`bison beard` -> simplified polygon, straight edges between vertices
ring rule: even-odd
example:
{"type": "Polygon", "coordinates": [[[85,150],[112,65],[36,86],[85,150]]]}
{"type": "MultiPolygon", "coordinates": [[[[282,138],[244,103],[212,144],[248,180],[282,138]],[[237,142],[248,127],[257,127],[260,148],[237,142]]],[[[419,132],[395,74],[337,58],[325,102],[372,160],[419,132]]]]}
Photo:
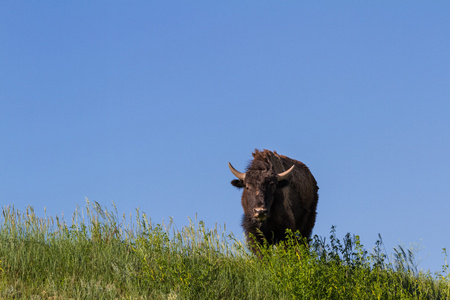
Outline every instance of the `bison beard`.
{"type": "Polygon", "coordinates": [[[266,240],[268,244],[275,244],[286,238],[286,228],[294,232],[299,231],[302,237],[309,238],[315,223],[318,198],[318,187],[316,181],[306,165],[300,162],[267,150],[255,150],[252,160],[245,173],[240,173],[229,164],[230,170],[238,179],[231,182],[233,186],[244,189],[242,195],[241,202],[244,212],[242,223],[249,246],[253,253],[258,254],[258,244],[262,244],[266,240]]]}

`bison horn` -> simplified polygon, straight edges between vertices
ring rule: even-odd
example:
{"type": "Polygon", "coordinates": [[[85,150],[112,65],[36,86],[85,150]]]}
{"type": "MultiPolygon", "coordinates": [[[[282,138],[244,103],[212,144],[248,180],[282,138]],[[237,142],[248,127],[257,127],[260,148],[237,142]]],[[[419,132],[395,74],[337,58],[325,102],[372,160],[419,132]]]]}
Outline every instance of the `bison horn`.
{"type": "Polygon", "coordinates": [[[231,164],[232,163],[228,163],[228,165],[232,173],[239,179],[243,181],[245,179],[245,175],[247,174],[243,173],[242,173],[236,170],[231,164]]]}
{"type": "Polygon", "coordinates": [[[291,172],[294,168],[295,165],[294,164],[291,168],[284,172],[277,174],[277,178],[279,182],[280,181],[286,178],[291,172]]]}

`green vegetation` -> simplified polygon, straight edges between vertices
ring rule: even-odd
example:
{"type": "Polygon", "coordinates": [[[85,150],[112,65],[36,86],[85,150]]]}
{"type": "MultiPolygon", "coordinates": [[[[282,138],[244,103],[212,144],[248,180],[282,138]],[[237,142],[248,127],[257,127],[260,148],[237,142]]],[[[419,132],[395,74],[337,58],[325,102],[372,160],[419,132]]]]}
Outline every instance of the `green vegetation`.
{"type": "Polygon", "coordinates": [[[262,259],[249,254],[244,244],[217,226],[213,229],[206,228],[203,222],[191,221],[190,225],[178,230],[171,224],[153,224],[147,216],[137,211],[135,218],[119,217],[116,210],[110,212],[96,203],[87,202],[86,208],[75,210],[70,226],[64,219],[56,217],[38,218],[31,207],[22,213],[11,207],[4,208],[1,218],[0,229],[0,299],[220,299],[448,299],[450,295],[450,276],[446,261],[441,274],[434,275],[416,271],[412,254],[400,247],[395,250],[395,257],[390,261],[382,250],[381,238],[370,253],[361,245],[358,237],[347,235],[342,241],[337,238],[333,228],[328,242],[323,238],[315,237],[307,247],[290,232],[288,242],[274,247],[261,247],[262,259]]]}

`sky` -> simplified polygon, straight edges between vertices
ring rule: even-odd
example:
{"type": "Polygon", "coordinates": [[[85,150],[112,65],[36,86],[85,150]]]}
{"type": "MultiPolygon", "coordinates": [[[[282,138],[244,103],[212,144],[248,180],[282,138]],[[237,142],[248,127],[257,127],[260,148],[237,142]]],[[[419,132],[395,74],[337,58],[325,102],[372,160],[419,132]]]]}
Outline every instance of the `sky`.
{"type": "Polygon", "coordinates": [[[268,149],[301,161],[310,168],[320,187],[317,221],[313,233],[327,238],[333,225],[341,239],[347,232],[359,235],[369,251],[381,234],[388,254],[398,245],[415,248],[419,269],[440,271],[444,262],[443,248],[450,248],[450,157],[450,1],[162,1],[6,1],[0,6],[0,205],[12,205],[23,212],[30,205],[39,214],[71,216],[77,205],[83,207],[87,198],[111,209],[114,202],[119,213],[134,214],[138,208],[157,223],[172,217],[177,228],[183,226],[196,216],[210,227],[226,224],[226,230],[242,238],[240,192],[229,183],[234,179],[227,162],[244,172],[254,149],[268,149]]]}

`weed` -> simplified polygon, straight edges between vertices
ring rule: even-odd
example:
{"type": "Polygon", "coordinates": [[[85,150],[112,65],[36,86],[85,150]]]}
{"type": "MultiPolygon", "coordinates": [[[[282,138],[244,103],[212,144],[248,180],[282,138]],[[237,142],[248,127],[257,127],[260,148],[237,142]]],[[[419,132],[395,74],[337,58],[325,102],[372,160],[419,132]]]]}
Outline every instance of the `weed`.
{"type": "Polygon", "coordinates": [[[146,214],[137,210],[135,218],[119,217],[114,204],[112,212],[87,199],[85,208],[76,208],[69,225],[62,217],[38,217],[30,206],[23,213],[10,206],[3,208],[0,223],[0,298],[59,299],[73,298],[112,299],[382,299],[448,299],[450,295],[450,277],[446,251],[444,248],[445,263],[441,273],[436,276],[418,271],[412,251],[399,247],[394,249],[394,256],[391,264],[380,236],[372,251],[367,251],[360,242],[359,236],[347,234],[342,240],[338,239],[334,226],[328,239],[315,236],[308,243],[298,237],[298,233],[286,231],[287,239],[276,246],[262,245],[259,250],[262,256],[256,257],[248,251],[246,245],[219,225],[209,230],[202,221],[191,220],[188,226],[177,229],[171,219],[168,224],[154,224],[146,214]]]}

